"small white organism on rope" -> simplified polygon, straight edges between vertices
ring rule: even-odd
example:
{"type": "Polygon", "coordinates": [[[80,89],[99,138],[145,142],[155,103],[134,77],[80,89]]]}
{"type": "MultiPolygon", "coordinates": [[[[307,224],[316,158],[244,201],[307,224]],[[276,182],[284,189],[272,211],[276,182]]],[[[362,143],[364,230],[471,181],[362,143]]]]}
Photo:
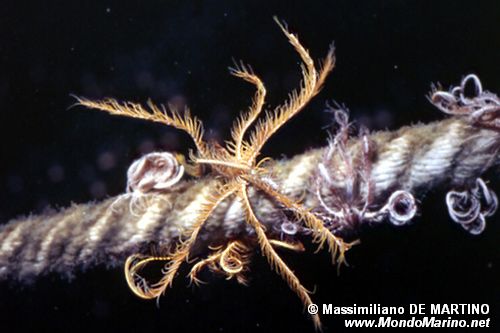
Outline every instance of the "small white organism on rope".
{"type": "Polygon", "coordinates": [[[452,88],[448,91],[442,91],[433,85],[429,99],[438,109],[448,114],[458,116],[468,116],[472,123],[477,123],[489,128],[500,129],[500,120],[498,117],[500,114],[500,100],[497,95],[488,91],[483,91],[482,85],[480,79],[474,74],[469,74],[463,78],[460,85],[452,88]],[[470,97],[466,96],[465,91],[469,82],[473,85],[474,95],[470,97]]]}
{"type": "Polygon", "coordinates": [[[481,178],[478,178],[473,187],[464,191],[449,191],[446,196],[446,202],[450,216],[453,220],[461,225],[465,230],[474,235],[481,234],[484,230],[486,225],[485,218],[491,216],[496,212],[498,205],[498,200],[496,194],[491,190],[487,186],[481,178]]]}
{"type": "Polygon", "coordinates": [[[143,156],[132,163],[127,172],[127,182],[126,193],[118,197],[111,208],[116,207],[116,203],[121,200],[131,198],[129,208],[131,213],[138,216],[142,215],[149,205],[148,200],[151,200],[150,193],[165,191],[177,184],[182,178],[185,171],[184,167],[172,153],[166,152],[153,152],[143,156]]]}

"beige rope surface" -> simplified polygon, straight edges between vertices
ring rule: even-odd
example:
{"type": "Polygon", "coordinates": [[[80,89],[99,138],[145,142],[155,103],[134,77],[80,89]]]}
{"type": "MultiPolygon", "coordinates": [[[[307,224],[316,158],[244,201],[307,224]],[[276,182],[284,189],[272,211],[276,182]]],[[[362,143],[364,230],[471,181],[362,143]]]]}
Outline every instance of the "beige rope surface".
{"type": "MultiPolygon", "coordinates": [[[[133,196],[126,194],[102,202],[74,205],[50,216],[32,216],[15,219],[0,228],[0,278],[27,279],[43,273],[54,271],[70,274],[76,269],[83,269],[99,263],[122,264],[127,256],[138,251],[148,251],[151,243],[161,248],[176,241],[182,230],[188,228],[193,221],[190,217],[202,203],[207,184],[213,180],[207,178],[196,182],[183,181],[164,193],[148,194],[142,198],[141,209],[132,209],[133,196]]],[[[495,130],[479,128],[460,118],[452,118],[444,121],[404,128],[394,132],[382,132],[371,135],[370,139],[376,144],[373,156],[371,180],[375,183],[373,204],[381,208],[394,190],[405,190],[417,196],[438,186],[453,189],[466,187],[473,183],[488,169],[499,164],[498,151],[500,144],[500,134],[495,130]]],[[[326,148],[311,151],[288,160],[278,161],[272,167],[272,181],[280,191],[298,199],[302,196],[305,206],[322,210],[313,190],[318,164],[322,161],[326,148]]],[[[255,237],[245,228],[241,207],[229,198],[214,213],[203,230],[199,242],[211,243],[230,235],[241,237],[255,237]]],[[[270,233],[276,232],[284,221],[280,217],[280,207],[255,190],[250,192],[255,209],[270,233]]],[[[348,150],[354,157],[360,154],[361,141],[357,139],[349,141],[348,150]]],[[[342,168],[341,161],[334,157],[327,166],[330,170],[342,168]]]]}

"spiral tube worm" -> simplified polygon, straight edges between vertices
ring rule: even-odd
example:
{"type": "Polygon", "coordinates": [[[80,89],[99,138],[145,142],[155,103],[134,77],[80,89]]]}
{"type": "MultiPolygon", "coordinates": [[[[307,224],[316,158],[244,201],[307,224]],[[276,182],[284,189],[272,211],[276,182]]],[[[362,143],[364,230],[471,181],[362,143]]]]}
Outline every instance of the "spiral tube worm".
{"type": "MultiPolygon", "coordinates": [[[[467,98],[462,95],[464,85],[471,81],[478,85],[478,78],[467,76],[461,84],[462,90],[455,88],[448,92],[434,91],[429,99],[440,108],[453,116],[449,119],[425,125],[408,126],[392,132],[369,133],[362,128],[357,137],[348,137],[349,124],[345,111],[335,109],[335,117],[339,128],[327,147],[311,150],[287,160],[272,162],[268,165],[269,172],[263,181],[291,198],[301,199],[304,205],[323,219],[334,233],[341,235],[355,232],[361,223],[380,223],[387,220],[396,225],[404,224],[414,216],[417,210],[415,198],[437,187],[446,187],[450,189],[446,200],[452,219],[476,235],[483,230],[485,218],[493,214],[497,204],[496,196],[479,177],[487,170],[499,164],[500,137],[498,120],[499,100],[494,94],[477,89],[475,98],[467,98]]],[[[210,175],[198,180],[182,179],[184,170],[170,153],[153,153],[132,164],[129,170],[127,192],[99,203],[78,204],[52,214],[18,218],[0,227],[0,279],[14,279],[28,281],[41,274],[56,272],[71,276],[77,270],[85,269],[97,264],[121,265],[129,255],[137,253],[150,253],[152,245],[160,251],[174,245],[182,234],[195,219],[199,207],[203,205],[215,180],[210,175]]],[[[251,239],[256,237],[245,223],[240,201],[229,196],[212,214],[198,237],[195,251],[228,239],[251,239]]],[[[288,219],[286,210],[271,198],[251,187],[249,195],[255,210],[270,236],[291,237],[309,232],[301,222],[288,219]]]]}

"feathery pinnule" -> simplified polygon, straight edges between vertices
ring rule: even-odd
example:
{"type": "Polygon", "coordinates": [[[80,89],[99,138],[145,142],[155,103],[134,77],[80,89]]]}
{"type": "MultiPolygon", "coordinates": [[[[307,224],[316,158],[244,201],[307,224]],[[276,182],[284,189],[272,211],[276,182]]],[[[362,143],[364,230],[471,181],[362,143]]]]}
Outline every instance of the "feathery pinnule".
{"type": "Polygon", "coordinates": [[[243,155],[249,150],[249,144],[244,139],[246,131],[257,118],[261,112],[264,104],[265,103],[266,89],[263,83],[258,76],[255,75],[250,66],[245,66],[243,63],[229,69],[231,74],[255,85],[257,90],[253,99],[253,102],[248,112],[241,114],[234,123],[231,133],[233,141],[229,143],[228,149],[234,154],[235,154],[237,159],[243,159],[243,155]]]}
{"type": "Polygon", "coordinates": [[[276,21],[292,45],[300,56],[303,62],[302,69],[303,80],[299,91],[296,90],[289,94],[289,98],[283,105],[279,106],[272,112],[266,114],[265,120],[258,122],[255,129],[250,135],[249,150],[246,159],[253,162],[257,157],[263,146],[275,132],[276,132],[289,120],[302,110],[305,105],[315,96],[319,93],[326,78],[333,69],[335,64],[334,49],[333,45],[331,45],[318,74],[313,61],[308,52],[301,44],[297,36],[289,32],[285,23],[280,22],[275,16],[276,21]]]}
{"type": "MultiPolygon", "coordinates": [[[[241,189],[242,193],[243,203],[245,208],[246,220],[255,230],[260,247],[263,254],[267,259],[270,265],[287,283],[292,290],[297,294],[304,305],[306,307],[313,303],[309,295],[309,291],[303,286],[298,278],[288,266],[284,262],[274,249],[267,236],[266,233],[259,220],[256,216],[249,199],[247,192],[248,190],[245,184],[241,189]]],[[[321,322],[317,313],[312,315],[313,323],[318,330],[321,326],[321,322]]]]}
{"type": "Polygon", "coordinates": [[[107,112],[110,114],[135,118],[149,121],[158,122],[178,129],[184,131],[191,136],[199,153],[206,153],[206,148],[203,142],[203,124],[197,117],[191,117],[189,109],[183,110],[182,114],[171,106],[167,106],[162,105],[159,107],[151,101],[147,103],[149,110],[139,104],[131,102],[125,102],[121,103],[115,99],[109,98],[99,101],[94,101],[83,97],[75,96],[78,105],[81,105],[91,109],[95,109],[107,112]]]}

